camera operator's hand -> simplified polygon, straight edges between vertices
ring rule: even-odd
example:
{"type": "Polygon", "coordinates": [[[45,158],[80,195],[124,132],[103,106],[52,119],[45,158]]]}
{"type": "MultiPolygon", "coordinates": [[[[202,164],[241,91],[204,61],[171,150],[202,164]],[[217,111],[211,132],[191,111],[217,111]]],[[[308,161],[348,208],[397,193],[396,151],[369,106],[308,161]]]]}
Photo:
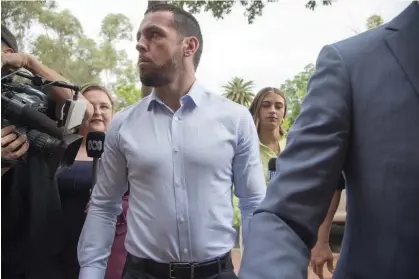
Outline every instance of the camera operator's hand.
{"type": "Polygon", "coordinates": [[[2,53],[1,55],[1,59],[2,67],[4,66],[7,68],[17,69],[22,68],[26,68],[28,64],[29,58],[29,56],[23,53],[2,53]]]}
{"type": "MultiPolygon", "coordinates": [[[[7,126],[1,129],[1,157],[8,159],[17,159],[21,157],[26,153],[29,148],[29,144],[25,135],[21,135],[18,137],[14,132],[16,127],[12,126],[7,126]]],[[[2,168],[2,176],[6,171],[10,168],[2,168]]]]}
{"type": "MultiPolygon", "coordinates": [[[[48,80],[55,81],[60,81],[69,82],[66,79],[53,70],[49,68],[41,63],[34,57],[30,55],[23,53],[2,53],[1,60],[2,67],[13,69],[25,68],[35,75],[39,75],[43,77],[48,80]]],[[[52,96],[57,103],[62,103],[68,99],[72,99],[73,94],[71,90],[65,88],[53,86],[52,85],[51,90],[52,96]]],[[[87,103],[87,108],[85,114],[85,120],[89,119],[93,113],[93,106],[82,96],[79,97],[87,103]]]]}

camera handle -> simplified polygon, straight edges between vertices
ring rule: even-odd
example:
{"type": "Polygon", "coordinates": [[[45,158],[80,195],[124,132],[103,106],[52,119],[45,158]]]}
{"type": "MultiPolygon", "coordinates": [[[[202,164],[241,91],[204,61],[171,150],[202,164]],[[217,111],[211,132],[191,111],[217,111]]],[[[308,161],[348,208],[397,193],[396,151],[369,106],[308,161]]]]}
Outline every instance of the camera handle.
{"type": "Polygon", "coordinates": [[[1,168],[10,168],[18,164],[23,162],[23,160],[10,159],[2,157],[1,158],[1,168]]]}

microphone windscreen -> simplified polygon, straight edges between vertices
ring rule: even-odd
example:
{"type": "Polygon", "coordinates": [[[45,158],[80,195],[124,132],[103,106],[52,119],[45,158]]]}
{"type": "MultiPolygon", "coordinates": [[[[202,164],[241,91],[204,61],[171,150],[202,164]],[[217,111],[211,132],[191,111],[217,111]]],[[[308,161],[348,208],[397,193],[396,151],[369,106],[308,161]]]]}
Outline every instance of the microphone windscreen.
{"type": "Polygon", "coordinates": [[[88,157],[95,158],[100,158],[104,150],[105,134],[104,132],[89,132],[86,137],[86,149],[88,157]]]}
{"type": "Polygon", "coordinates": [[[271,158],[268,163],[268,169],[269,171],[274,172],[276,171],[276,162],[277,158],[271,158]]]}

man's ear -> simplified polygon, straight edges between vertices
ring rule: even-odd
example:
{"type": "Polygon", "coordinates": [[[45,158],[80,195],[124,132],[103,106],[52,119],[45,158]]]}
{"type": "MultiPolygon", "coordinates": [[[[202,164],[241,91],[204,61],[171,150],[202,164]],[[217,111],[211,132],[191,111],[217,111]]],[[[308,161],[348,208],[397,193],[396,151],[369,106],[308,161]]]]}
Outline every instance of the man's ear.
{"type": "Polygon", "coordinates": [[[193,36],[192,36],[184,39],[184,55],[185,57],[189,57],[195,54],[199,47],[199,42],[197,38],[193,36]]]}
{"type": "Polygon", "coordinates": [[[6,47],[2,46],[2,52],[5,53],[14,53],[13,49],[9,47],[5,46],[6,47]]]}

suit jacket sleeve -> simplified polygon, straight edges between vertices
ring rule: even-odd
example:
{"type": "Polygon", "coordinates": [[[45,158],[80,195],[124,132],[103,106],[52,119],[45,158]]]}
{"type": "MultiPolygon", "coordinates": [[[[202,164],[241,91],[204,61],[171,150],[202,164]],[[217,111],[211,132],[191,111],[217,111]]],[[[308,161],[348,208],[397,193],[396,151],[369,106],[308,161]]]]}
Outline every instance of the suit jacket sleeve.
{"type": "Polygon", "coordinates": [[[325,217],[334,192],[339,181],[345,158],[351,121],[351,90],[348,74],[340,53],[335,46],[327,46],[322,49],[317,61],[316,70],[308,84],[308,93],[302,105],[301,111],[290,131],[287,141],[287,146],[277,161],[277,175],[270,183],[264,200],[252,219],[246,248],[244,253],[239,275],[240,279],[269,279],[274,278],[291,279],[306,279],[310,252],[316,241],[318,228],[325,217]]]}

